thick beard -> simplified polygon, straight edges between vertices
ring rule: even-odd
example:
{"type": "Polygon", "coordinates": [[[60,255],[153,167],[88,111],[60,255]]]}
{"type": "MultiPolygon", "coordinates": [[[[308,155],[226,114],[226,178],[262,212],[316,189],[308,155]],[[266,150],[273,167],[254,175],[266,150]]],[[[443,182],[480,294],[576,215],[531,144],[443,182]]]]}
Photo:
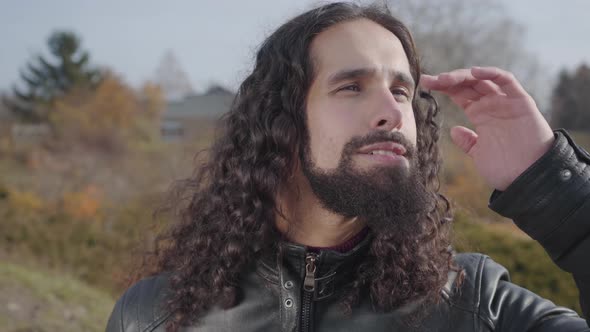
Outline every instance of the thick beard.
{"type": "Polygon", "coordinates": [[[359,301],[367,286],[374,306],[378,310],[387,312],[416,301],[419,305],[402,319],[407,325],[416,327],[433,307],[429,305],[440,301],[440,292],[447,280],[448,272],[452,265],[451,258],[448,224],[442,224],[437,212],[437,192],[429,192],[417,161],[418,157],[412,145],[399,134],[378,133],[366,137],[353,139],[345,146],[338,167],[329,173],[313,165],[308,143],[302,157],[302,171],[308,179],[314,192],[325,208],[344,216],[351,217],[357,216],[365,220],[372,233],[373,238],[369,252],[357,269],[356,276],[343,293],[343,305],[350,310],[359,301]],[[389,167],[377,167],[363,171],[356,169],[352,159],[355,153],[362,146],[381,141],[392,141],[402,144],[407,150],[406,156],[409,162],[409,168],[399,166],[389,167]]]}
{"type": "Polygon", "coordinates": [[[417,157],[414,146],[402,135],[398,133],[376,132],[368,136],[354,138],[344,146],[340,161],[336,169],[330,171],[326,171],[316,167],[311,158],[309,143],[305,147],[302,163],[302,170],[310,183],[312,190],[326,209],[343,216],[351,218],[358,217],[366,221],[370,228],[393,227],[403,219],[415,219],[416,214],[421,214],[430,207],[431,197],[425,187],[423,178],[418,166],[417,157]],[[409,162],[409,169],[401,165],[376,167],[361,171],[354,166],[354,158],[360,148],[366,145],[384,141],[397,142],[406,148],[405,156],[409,162]]]}

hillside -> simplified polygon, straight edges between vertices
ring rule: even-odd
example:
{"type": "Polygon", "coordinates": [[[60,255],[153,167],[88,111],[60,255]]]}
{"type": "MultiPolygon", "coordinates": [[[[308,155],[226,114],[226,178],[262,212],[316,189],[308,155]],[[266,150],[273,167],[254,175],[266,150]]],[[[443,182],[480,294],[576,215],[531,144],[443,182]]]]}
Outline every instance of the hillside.
{"type": "Polygon", "coordinates": [[[48,332],[77,331],[104,331],[107,319],[114,305],[114,300],[106,294],[62,273],[57,274],[44,272],[8,263],[0,262],[0,317],[0,324],[2,331],[11,332],[39,331],[48,332]]]}

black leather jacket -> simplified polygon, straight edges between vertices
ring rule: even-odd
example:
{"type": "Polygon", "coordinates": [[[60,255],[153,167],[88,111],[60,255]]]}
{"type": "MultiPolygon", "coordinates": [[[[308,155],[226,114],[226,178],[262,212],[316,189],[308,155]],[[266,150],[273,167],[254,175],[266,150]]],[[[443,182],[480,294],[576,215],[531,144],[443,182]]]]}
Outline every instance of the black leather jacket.
{"type": "MultiPolygon", "coordinates": [[[[351,275],[352,268],[362,259],[371,239],[367,238],[351,251],[346,253],[322,251],[316,257],[307,252],[304,246],[283,242],[284,256],[280,262],[277,255],[263,255],[245,276],[241,285],[242,299],[238,305],[228,310],[217,308],[210,310],[196,327],[187,327],[185,331],[411,331],[401,320],[415,309],[416,303],[407,305],[389,313],[375,313],[367,296],[353,311],[351,316],[345,316],[337,303],[337,295],[341,286],[351,275]],[[317,269],[310,285],[315,285],[313,292],[304,291],[306,262],[313,258],[317,269]]],[[[489,207],[513,220],[544,247],[558,266],[573,274],[579,289],[584,316],[589,317],[590,288],[590,155],[575,145],[566,132],[558,130],[553,148],[525,172],[504,192],[493,192],[489,207]]],[[[460,288],[455,286],[456,273],[450,273],[448,281],[441,294],[442,300],[423,320],[415,330],[426,331],[590,331],[589,324],[572,310],[556,306],[551,302],[510,282],[508,271],[485,255],[470,253],[455,254],[455,260],[465,271],[465,279],[460,288]]],[[[108,323],[107,332],[163,331],[169,314],[160,308],[166,293],[167,275],[163,274],[140,281],[133,286],[118,300],[108,323]]]]}

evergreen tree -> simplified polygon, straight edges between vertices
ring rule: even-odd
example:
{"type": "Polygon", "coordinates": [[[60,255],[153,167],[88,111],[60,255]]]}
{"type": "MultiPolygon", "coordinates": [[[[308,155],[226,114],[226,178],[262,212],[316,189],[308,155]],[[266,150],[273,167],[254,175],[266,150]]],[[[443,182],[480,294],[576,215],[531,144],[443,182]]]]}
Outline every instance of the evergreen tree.
{"type": "Polygon", "coordinates": [[[20,76],[26,88],[22,90],[13,85],[14,99],[4,99],[4,103],[8,106],[17,117],[26,122],[43,123],[48,121],[48,116],[51,111],[51,105],[55,98],[62,96],[74,87],[87,88],[94,88],[99,82],[101,78],[100,71],[90,66],[88,52],[80,50],[80,40],[74,33],[66,31],[56,31],[48,38],[48,45],[50,53],[55,59],[51,61],[40,55],[36,56],[33,60],[28,62],[24,70],[20,71],[20,76]]]}
{"type": "Polygon", "coordinates": [[[558,82],[553,91],[552,96],[552,106],[551,113],[553,126],[573,130],[590,131],[590,67],[584,64],[579,66],[577,70],[571,74],[566,71],[562,71],[559,77],[558,82]]]}

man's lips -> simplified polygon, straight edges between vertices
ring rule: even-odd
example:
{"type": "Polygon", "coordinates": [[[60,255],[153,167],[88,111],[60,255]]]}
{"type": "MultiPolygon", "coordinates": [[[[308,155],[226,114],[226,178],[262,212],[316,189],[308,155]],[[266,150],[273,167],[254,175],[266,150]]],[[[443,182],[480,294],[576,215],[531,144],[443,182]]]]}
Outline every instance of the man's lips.
{"type": "Polygon", "coordinates": [[[377,155],[385,154],[389,155],[393,154],[395,155],[404,156],[407,150],[400,144],[393,142],[380,142],[376,143],[362,147],[358,152],[362,154],[377,155]]]}

